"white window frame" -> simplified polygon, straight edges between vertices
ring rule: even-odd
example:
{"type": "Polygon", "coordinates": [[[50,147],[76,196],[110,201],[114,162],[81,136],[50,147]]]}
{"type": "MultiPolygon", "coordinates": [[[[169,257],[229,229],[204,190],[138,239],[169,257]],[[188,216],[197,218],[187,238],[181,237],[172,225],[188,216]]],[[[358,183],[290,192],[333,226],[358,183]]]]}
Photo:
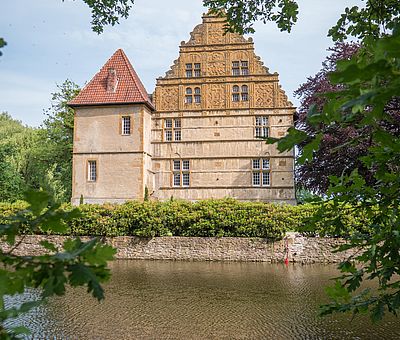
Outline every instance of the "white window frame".
{"type": "Polygon", "coordinates": [[[268,116],[264,115],[262,116],[255,116],[255,130],[254,134],[256,138],[265,138],[269,137],[269,120],[268,116]]]}
{"type": "Polygon", "coordinates": [[[121,119],[121,135],[127,136],[131,134],[131,117],[129,116],[122,116],[121,119]]]}
{"type": "Polygon", "coordinates": [[[182,160],[173,160],[172,163],[172,172],[173,170],[172,179],[172,186],[175,187],[189,187],[190,185],[190,161],[186,159],[182,160]]]}
{"type": "Polygon", "coordinates": [[[181,128],[182,124],[181,122],[181,118],[165,118],[164,121],[163,130],[163,134],[164,138],[163,141],[168,142],[177,141],[181,141],[182,139],[182,135],[181,128]]]}
{"type": "Polygon", "coordinates": [[[87,180],[90,182],[96,182],[97,180],[97,170],[98,172],[97,165],[97,160],[88,160],[87,163],[87,180]]]}
{"type": "Polygon", "coordinates": [[[271,185],[271,174],[270,159],[268,158],[257,158],[251,160],[252,174],[252,186],[259,187],[270,187],[271,185]]]}

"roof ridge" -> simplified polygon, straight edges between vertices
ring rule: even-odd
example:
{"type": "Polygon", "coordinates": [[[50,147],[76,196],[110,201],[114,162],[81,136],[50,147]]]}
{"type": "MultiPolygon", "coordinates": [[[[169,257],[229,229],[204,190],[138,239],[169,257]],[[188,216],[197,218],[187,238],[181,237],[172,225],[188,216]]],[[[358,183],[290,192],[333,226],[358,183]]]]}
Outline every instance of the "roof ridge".
{"type": "Polygon", "coordinates": [[[125,62],[128,66],[128,69],[133,79],[145,101],[149,101],[149,98],[147,94],[147,91],[144,86],[133,67],[131,63],[127,57],[124,51],[121,48],[117,50],[120,51],[121,51],[122,57],[123,57],[125,62]]]}
{"type": "Polygon", "coordinates": [[[139,77],[125,53],[120,47],[113,54],[92,78],[82,89],[76,97],[67,104],[72,106],[85,105],[93,105],[127,103],[144,103],[154,109],[154,106],[150,99],[144,86],[139,77]],[[106,83],[109,75],[108,74],[110,68],[115,68],[118,81],[116,88],[112,93],[107,91],[106,83]]]}

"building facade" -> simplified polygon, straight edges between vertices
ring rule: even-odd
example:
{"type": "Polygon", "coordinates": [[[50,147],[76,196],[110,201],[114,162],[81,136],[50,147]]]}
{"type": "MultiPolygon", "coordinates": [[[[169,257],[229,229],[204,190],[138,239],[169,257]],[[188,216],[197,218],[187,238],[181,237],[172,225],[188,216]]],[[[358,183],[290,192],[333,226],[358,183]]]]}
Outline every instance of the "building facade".
{"type": "Polygon", "coordinates": [[[87,203],[120,202],[132,199],[143,199],[146,186],[151,198],[162,200],[173,198],[192,200],[212,198],[233,197],[240,200],[284,202],[295,203],[293,170],[294,166],[294,152],[279,153],[275,145],[268,145],[260,137],[282,137],[293,123],[294,108],[279,85],[277,73],[271,74],[255,54],[253,41],[237,34],[224,32],[224,19],[204,14],[202,24],[195,27],[188,42],[181,42],[179,57],[164,77],[158,78],[154,94],[150,98],[122,49],[117,51],[74,100],[69,103],[75,110],[75,128],[73,158],[73,203],[77,204],[82,196],[87,203]]]}

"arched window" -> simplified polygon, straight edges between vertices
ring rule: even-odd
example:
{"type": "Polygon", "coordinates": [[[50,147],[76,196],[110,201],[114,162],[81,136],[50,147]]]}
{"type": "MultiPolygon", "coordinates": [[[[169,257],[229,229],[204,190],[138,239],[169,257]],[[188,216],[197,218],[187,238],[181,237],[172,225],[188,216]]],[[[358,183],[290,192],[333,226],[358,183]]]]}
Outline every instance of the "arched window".
{"type": "Polygon", "coordinates": [[[188,87],[187,89],[186,87],[186,91],[185,102],[187,104],[191,104],[193,101],[192,93],[192,89],[188,87]]]}
{"type": "Polygon", "coordinates": [[[201,91],[199,87],[196,87],[194,90],[194,97],[195,103],[201,103],[201,91]]]}
{"type": "Polygon", "coordinates": [[[239,86],[235,85],[232,88],[232,100],[233,102],[237,102],[240,101],[240,92],[239,94],[240,89],[239,86]]]}

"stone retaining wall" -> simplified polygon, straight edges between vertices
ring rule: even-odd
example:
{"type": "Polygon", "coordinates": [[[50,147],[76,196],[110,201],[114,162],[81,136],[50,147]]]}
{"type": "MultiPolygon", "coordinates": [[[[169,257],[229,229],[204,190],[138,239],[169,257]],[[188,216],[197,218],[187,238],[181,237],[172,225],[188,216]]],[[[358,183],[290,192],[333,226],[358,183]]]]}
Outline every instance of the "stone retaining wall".
{"type": "MultiPolygon", "coordinates": [[[[258,238],[243,238],[225,237],[221,238],[201,237],[166,237],[144,238],[127,236],[108,238],[104,238],[103,241],[117,248],[117,259],[171,260],[210,261],[281,262],[285,260],[288,248],[288,258],[290,262],[299,263],[337,263],[351,255],[351,251],[339,253],[332,253],[333,247],[344,243],[345,240],[329,238],[308,238],[296,233],[288,233],[284,240],[273,242],[258,238]]],[[[39,245],[40,241],[45,239],[60,246],[66,238],[62,236],[48,236],[34,235],[32,236],[25,236],[18,248],[13,252],[17,255],[37,255],[43,253],[43,248],[39,245]]],[[[7,250],[8,246],[1,244],[2,249],[7,250]]]]}

